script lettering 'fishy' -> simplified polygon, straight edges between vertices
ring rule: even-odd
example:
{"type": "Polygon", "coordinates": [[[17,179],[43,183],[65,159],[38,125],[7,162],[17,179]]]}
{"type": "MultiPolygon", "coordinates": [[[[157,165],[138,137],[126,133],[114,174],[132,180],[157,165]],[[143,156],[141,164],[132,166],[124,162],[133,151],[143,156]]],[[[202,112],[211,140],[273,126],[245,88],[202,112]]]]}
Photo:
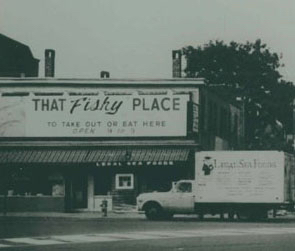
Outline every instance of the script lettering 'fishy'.
{"type": "MultiPolygon", "coordinates": [[[[69,111],[71,115],[75,112],[80,111],[104,111],[106,115],[107,114],[111,114],[112,115],[117,113],[123,103],[123,101],[111,101],[109,97],[105,97],[102,99],[92,99],[88,97],[81,97],[81,98],[70,100],[70,107],[69,111]]],[[[55,99],[49,99],[47,98],[43,99],[39,98],[41,99],[33,99],[34,105],[34,110],[37,111],[64,111],[65,107],[66,99],[61,98],[55,99]]]]}
{"type": "Polygon", "coordinates": [[[123,103],[123,101],[111,101],[110,102],[109,97],[105,97],[103,100],[99,99],[97,99],[94,101],[91,99],[87,97],[83,97],[75,100],[71,100],[72,106],[70,110],[71,115],[72,114],[77,110],[90,111],[105,111],[106,114],[112,114],[110,115],[116,114],[123,103]]]}

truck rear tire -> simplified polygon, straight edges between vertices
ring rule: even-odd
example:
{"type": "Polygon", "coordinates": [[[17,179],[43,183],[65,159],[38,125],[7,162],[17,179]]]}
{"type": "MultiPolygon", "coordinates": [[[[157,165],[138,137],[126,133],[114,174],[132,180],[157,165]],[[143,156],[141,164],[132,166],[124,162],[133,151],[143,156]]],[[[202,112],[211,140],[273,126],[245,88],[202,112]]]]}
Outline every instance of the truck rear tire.
{"type": "Polygon", "coordinates": [[[158,205],[156,204],[152,204],[148,206],[147,206],[145,210],[145,215],[148,220],[158,220],[162,219],[164,215],[163,212],[162,208],[158,205]]]}
{"type": "Polygon", "coordinates": [[[266,210],[257,210],[257,211],[252,213],[250,216],[251,218],[249,219],[254,220],[258,220],[267,219],[268,217],[268,211],[266,210]]]}
{"type": "Polygon", "coordinates": [[[258,208],[255,210],[251,209],[253,210],[242,211],[238,212],[238,219],[245,220],[255,221],[258,220],[267,219],[268,217],[268,211],[266,209],[262,209],[258,208]]]}

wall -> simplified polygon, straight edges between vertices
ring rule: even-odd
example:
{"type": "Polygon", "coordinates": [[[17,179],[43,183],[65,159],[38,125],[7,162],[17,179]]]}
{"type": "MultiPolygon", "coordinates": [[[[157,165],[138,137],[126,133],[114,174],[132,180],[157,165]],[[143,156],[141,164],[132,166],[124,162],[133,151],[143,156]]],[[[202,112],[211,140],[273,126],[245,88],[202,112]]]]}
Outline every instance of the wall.
{"type": "MultiPolygon", "coordinates": [[[[39,197],[35,196],[30,197],[12,196],[8,196],[7,199],[7,206],[6,208],[7,212],[64,212],[65,205],[64,204],[64,197],[57,197],[45,196],[39,197]]],[[[5,200],[4,196],[0,196],[0,206],[2,213],[4,210],[4,200],[5,200]]]]}

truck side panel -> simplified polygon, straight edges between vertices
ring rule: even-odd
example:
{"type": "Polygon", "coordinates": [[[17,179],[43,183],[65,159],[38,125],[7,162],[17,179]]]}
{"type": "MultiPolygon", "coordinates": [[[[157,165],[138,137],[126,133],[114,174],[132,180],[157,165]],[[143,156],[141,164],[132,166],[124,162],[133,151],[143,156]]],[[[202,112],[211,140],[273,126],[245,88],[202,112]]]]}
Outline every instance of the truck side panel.
{"type": "Polygon", "coordinates": [[[285,157],[285,174],[284,195],[285,201],[291,202],[295,202],[295,159],[293,155],[291,154],[287,154],[286,152],[285,157]]]}
{"type": "Polygon", "coordinates": [[[284,189],[285,185],[284,178],[284,153],[277,151],[210,151],[206,152],[200,152],[196,154],[196,202],[201,203],[283,203],[285,199],[284,189]]]}

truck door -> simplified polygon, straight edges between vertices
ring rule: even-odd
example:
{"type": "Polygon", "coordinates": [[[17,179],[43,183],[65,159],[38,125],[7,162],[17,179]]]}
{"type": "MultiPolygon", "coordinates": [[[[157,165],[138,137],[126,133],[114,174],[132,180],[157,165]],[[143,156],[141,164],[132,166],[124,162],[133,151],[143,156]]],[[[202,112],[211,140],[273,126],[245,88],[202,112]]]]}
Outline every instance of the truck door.
{"type": "Polygon", "coordinates": [[[192,183],[183,181],[176,184],[174,189],[173,198],[169,200],[170,202],[169,204],[170,210],[175,212],[176,213],[193,213],[194,211],[194,203],[195,197],[193,191],[192,183]]]}

